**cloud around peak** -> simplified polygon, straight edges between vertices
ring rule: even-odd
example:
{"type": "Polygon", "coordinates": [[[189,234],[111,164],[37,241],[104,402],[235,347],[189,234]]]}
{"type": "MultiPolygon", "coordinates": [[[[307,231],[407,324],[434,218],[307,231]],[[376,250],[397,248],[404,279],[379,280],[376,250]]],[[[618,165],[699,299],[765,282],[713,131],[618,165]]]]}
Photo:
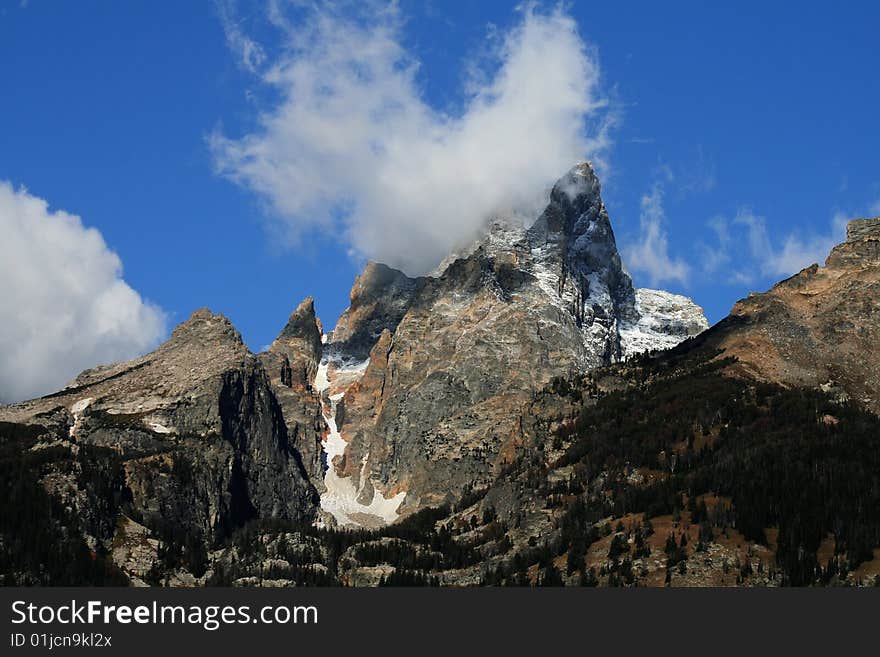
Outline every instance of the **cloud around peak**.
{"type": "MultiPolygon", "coordinates": [[[[235,138],[216,130],[209,139],[217,171],[258,194],[268,205],[276,227],[292,242],[316,229],[338,234],[356,256],[373,258],[417,275],[429,270],[453,249],[472,238],[490,214],[515,209],[537,215],[548,188],[574,163],[589,157],[602,169],[615,116],[601,90],[601,73],[596,56],[580,36],[575,21],[560,8],[542,13],[531,5],[521,9],[517,22],[508,32],[494,35],[489,53],[465,65],[464,101],[459,111],[447,113],[429,105],[420,86],[420,63],[402,44],[402,16],[395,5],[369,3],[360,11],[349,3],[308,6],[292,20],[278,3],[271,3],[268,17],[283,34],[284,48],[261,68],[261,78],[276,94],[276,103],[262,109],[255,131],[235,138]]],[[[256,44],[237,29],[227,31],[231,46],[252,68],[256,44]]]]}

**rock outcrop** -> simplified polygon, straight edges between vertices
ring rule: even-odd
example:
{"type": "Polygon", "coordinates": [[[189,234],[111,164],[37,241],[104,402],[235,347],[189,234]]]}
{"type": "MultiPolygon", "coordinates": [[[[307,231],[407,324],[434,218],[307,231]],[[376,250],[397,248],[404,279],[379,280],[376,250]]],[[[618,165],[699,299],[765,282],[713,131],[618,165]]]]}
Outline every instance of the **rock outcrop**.
{"type": "Polygon", "coordinates": [[[350,295],[350,305],[333,330],[329,340],[336,351],[356,360],[366,359],[377,340],[384,330],[394,331],[408,310],[413,300],[426,283],[424,278],[413,279],[401,272],[380,263],[368,262],[364,270],[354,283],[350,295]]]}
{"type": "Polygon", "coordinates": [[[269,353],[282,357],[280,378],[283,384],[289,387],[308,388],[315,376],[322,353],[322,326],[315,314],[314,299],[308,296],[290,316],[287,323],[269,349],[269,353]],[[283,358],[288,362],[283,365],[283,358]]]}

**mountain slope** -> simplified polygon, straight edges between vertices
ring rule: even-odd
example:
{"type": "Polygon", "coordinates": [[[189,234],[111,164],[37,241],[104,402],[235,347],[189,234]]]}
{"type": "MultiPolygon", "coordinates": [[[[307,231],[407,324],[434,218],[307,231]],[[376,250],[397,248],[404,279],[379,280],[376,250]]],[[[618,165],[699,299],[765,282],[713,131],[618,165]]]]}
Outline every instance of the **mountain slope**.
{"type": "Polygon", "coordinates": [[[754,294],[736,304],[728,317],[704,337],[708,344],[737,359],[735,371],[754,378],[788,385],[819,386],[845,394],[865,407],[880,414],[880,265],[880,218],[850,221],[846,241],[832,250],[823,267],[812,265],[763,294],[754,294]]]}
{"type": "Polygon", "coordinates": [[[685,349],[604,367],[574,379],[556,379],[523,408],[523,441],[516,458],[485,488],[466,491],[455,503],[422,510],[385,527],[338,532],[293,524],[259,524],[235,535],[214,560],[216,583],[285,585],[329,580],[348,585],[417,584],[470,585],[683,586],[870,585],[880,583],[880,489],[877,485],[880,417],[822,391],[753,381],[730,373],[731,361],[692,343],[685,349]]]}

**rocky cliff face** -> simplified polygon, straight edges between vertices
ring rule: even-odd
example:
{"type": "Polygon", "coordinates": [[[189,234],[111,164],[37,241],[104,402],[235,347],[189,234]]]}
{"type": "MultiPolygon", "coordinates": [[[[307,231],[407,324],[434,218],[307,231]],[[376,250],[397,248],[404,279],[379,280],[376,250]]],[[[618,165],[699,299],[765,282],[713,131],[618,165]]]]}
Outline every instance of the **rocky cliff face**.
{"type": "Polygon", "coordinates": [[[519,217],[497,217],[484,237],[463,253],[450,256],[432,276],[414,279],[380,265],[370,264],[352,289],[352,303],[329,338],[324,353],[328,395],[324,403],[335,448],[329,457],[331,488],[322,497],[322,505],[339,523],[380,524],[417,509],[453,499],[467,487],[484,485],[516,454],[521,436],[519,408],[555,376],[565,376],[615,362],[635,352],[670,347],[708,327],[700,309],[687,299],[661,292],[635,290],[621,262],[597,179],[589,165],[581,163],[554,185],[546,211],[527,229],[519,217]],[[347,378],[348,385],[333,384],[334,370],[364,372],[347,378]],[[370,510],[382,507],[378,518],[370,510]]]}
{"type": "Polygon", "coordinates": [[[880,218],[852,220],[848,225],[846,241],[832,250],[823,267],[814,264],[762,294],[754,294],[736,303],[730,315],[706,336],[710,344],[737,358],[736,371],[751,377],[784,384],[824,388],[850,398],[876,413],[880,411],[880,247],[880,218]]]}
{"type": "Polygon", "coordinates": [[[267,353],[276,356],[280,369],[279,374],[280,382],[287,387],[308,388],[315,376],[322,353],[322,327],[315,314],[314,301],[312,297],[307,297],[290,316],[287,323],[269,349],[267,353]]]}
{"type": "Polygon", "coordinates": [[[425,278],[412,279],[401,272],[380,263],[369,262],[355,281],[350,294],[350,305],[328,337],[333,351],[355,360],[362,361],[366,359],[384,330],[394,331],[410,307],[417,294],[421,292],[426,282],[425,278]]]}

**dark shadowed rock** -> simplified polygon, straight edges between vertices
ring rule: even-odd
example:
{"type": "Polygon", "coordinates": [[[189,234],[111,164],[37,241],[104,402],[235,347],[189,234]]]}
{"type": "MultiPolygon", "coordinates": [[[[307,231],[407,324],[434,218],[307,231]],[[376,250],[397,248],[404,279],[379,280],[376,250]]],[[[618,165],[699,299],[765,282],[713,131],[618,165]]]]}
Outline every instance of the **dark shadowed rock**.
{"type": "Polygon", "coordinates": [[[279,365],[284,371],[279,375],[283,383],[288,386],[308,387],[314,378],[322,352],[322,327],[315,314],[313,297],[307,297],[290,316],[287,323],[270,347],[269,352],[283,356],[287,361],[286,367],[281,360],[279,365]]]}
{"type": "Polygon", "coordinates": [[[323,349],[321,324],[315,315],[314,300],[308,296],[291,315],[286,325],[267,351],[257,355],[267,372],[276,399],[281,408],[289,439],[302,460],[303,466],[311,482],[321,489],[323,471],[321,457],[321,441],[324,425],[319,397],[312,386],[323,349]]]}

